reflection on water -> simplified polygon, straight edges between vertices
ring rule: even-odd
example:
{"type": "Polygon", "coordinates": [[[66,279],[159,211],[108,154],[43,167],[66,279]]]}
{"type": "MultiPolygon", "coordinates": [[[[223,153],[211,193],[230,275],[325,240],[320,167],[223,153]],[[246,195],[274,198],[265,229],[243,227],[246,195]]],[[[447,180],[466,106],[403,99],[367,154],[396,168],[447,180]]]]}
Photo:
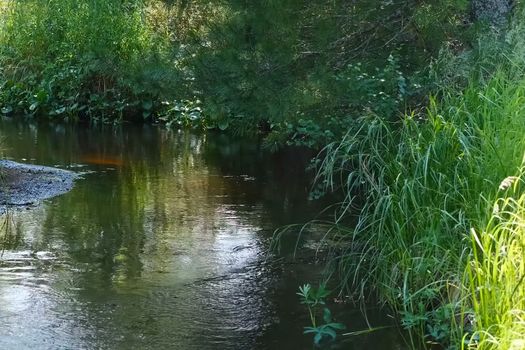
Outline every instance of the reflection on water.
{"type": "MultiPolygon", "coordinates": [[[[306,320],[294,294],[298,284],[304,282],[301,267],[285,268],[267,257],[268,241],[277,226],[309,219],[317,211],[306,200],[306,181],[298,181],[301,165],[294,167],[293,157],[264,155],[257,144],[219,135],[201,135],[168,131],[151,126],[103,129],[57,125],[35,125],[4,123],[2,129],[8,149],[5,155],[14,160],[73,169],[85,173],[71,192],[46,202],[35,210],[14,212],[11,225],[15,239],[9,241],[0,260],[0,349],[237,349],[310,348],[310,340],[300,334],[306,320]]],[[[356,348],[377,348],[377,340],[367,340],[356,348]]],[[[388,333],[384,341],[391,349],[392,341],[388,333]]]]}

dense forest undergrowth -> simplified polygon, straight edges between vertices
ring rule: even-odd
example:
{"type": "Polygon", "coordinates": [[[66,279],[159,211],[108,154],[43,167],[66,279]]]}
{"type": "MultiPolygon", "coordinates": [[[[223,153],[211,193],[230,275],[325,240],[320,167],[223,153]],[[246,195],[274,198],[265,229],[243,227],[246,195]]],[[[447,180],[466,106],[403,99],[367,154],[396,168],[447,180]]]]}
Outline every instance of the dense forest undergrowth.
{"type": "Polygon", "coordinates": [[[116,123],[128,121],[161,122],[171,126],[219,129],[240,134],[264,134],[267,146],[274,149],[292,144],[323,150],[316,161],[317,185],[314,196],[334,190],[346,194],[324,243],[339,252],[328,265],[344,293],[366,300],[371,294],[396,311],[402,326],[410,331],[413,347],[437,343],[449,348],[525,349],[525,199],[522,186],[525,149],[525,15],[519,3],[514,4],[513,15],[506,18],[511,3],[492,1],[369,1],[291,2],[112,0],[73,1],[69,0],[0,0],[0,113],[10,117],[116,123]]]}
{"type": "Polygon", "coordinates": [[[270,1],[248,3],[236,0],[223,2],[139,0],[115,1],[28,1],[2,0],[0,103],[3,114],[59,119],[111,122],[143,120],[164,122],[175,125],[225,129],[241,134],[264,133],[269,147],[278,148],[288,144],[304,145],[318,149],[330,142],[341,139],[350,125],[356,125],[361,114],[379,114],[386,120],[397,120],[400,110],[425,104],[425,96],[436,84],[428,69],[429,63],[446,44],[454,51],[461,51],[477,30],[470,21],[465,0],[429,2],[410,1],[304,2],[283,3],[270,1]]]}

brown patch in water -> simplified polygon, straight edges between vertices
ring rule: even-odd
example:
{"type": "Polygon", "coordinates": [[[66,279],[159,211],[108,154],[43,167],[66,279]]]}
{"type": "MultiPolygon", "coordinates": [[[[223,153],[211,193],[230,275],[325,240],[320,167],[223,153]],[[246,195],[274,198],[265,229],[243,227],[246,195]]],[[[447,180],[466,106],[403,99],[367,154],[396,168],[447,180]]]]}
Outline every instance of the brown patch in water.
{"type": "Polygon", "coordinates": [[[123,162],[122,158],[118,157],[105,156],[101,155],[88,155],[83,157],[82,157],[81,161],[85,163],[99,165],[101,165],[122,166],[123,162]]]}

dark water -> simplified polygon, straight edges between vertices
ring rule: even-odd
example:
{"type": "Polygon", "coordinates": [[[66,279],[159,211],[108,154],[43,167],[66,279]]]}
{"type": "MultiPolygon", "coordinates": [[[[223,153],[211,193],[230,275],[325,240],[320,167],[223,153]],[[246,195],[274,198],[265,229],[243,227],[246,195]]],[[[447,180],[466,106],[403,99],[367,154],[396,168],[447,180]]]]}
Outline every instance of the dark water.
{"type": "MultiPolygon", "coordinates": [[[[10,233],[3,240],[4,252],[0,259],[0,349],[312,349],[311,338],[301,334],[308,321],[295,293],[299,284],[317,279],[319,266],[303,261],[291,262],[268,254],[269,241],[276,227],[309,220],[319,211],[319,206],[306,200],[308,184],[301,170],[304,165],[299,154],[266,155],[254,140],[242,140],[215,134],[201,135],[184,132],[171,132],[151,126],[96,129],[80,126],[15,124],[3,122],[1,126],[7,158],[17,161],[60,167],[86,173],[71,192],[47,201],[36,209],[14,212],[8,221],[10,233]]],[[[347,349],[403,349],[397,331],[387,330],[369,335],[343,339],[335,347],[347,349]]],[[[359,310],[336,306],[335,312],[351,331],[367,328],[359,310]]],[[[390,323],[383,314],[370,310],[368,319],[374,327],[390,323]]]]}

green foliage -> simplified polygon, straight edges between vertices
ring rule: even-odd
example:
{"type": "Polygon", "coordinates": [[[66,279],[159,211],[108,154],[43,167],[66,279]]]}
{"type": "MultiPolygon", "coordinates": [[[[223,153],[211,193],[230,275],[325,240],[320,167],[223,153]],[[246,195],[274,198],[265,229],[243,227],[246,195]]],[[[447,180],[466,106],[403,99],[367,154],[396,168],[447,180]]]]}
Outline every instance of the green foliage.
{"type": "Polygon", "coordinates": [[[400,122],[390,122],[374,114],[363,116],[342,141],[327,146],[318,165],[318,182],[326,191],[341,190],[347,195],[336,215],[336,221],[326,238],[338,243],[338,267],[348,292],[357,291],[360,298],[367,298],[363,291],[375,290],[381,301],[398,311],[403,326],[411,331],[413,343],[431,341],[447,346],[461,347],[464,341],[481,349],[522,347],[523,308],[521,297],[525,289],[521,282],[523,261],[520,205],[506,202],[498,205],[511,214],[493,216],[492,204],[502,195],[501,184],[514,182],[512,175],[521,174],[525,147],[524,132],[525,62],[522,55],[525,45],[520,12],[515,27],[507,34],[505,42],[489,41],[490,35],[469,55],[461,58],[470,64],[458,66],[466,71],[450,77],[468,75],[467,86],[462,82],[442,89],[440,102],[431,99],[427,113],[407,113],[400,122]],[[465,269],[469,278],[464,278],[465,269]]]}
{"type": "Polygon", "coordinates": [[[111,121],[147,119],[177,126],[188,125],[226,130],[242,134],[261,132],[267,135],[266,145],[274,149],[290,144],[318,148],[343,137],[347,130],[357,124],[362,114],[376,114],[387,120],[395,119],[408,103],[416,103],[430,85],[423,72],[430,58],[437,54],[443,42],[461,42],[467,7],[462,0],[418,1],[335,1],[327,3],[311,2],[251,2],[231,0],[221,2],[193,1],[128,0],[124,1],[13,0],[1,8],[0,49],[0,103],[3,113],[55,118],[111,121]],[[200,100],[206,112],[192,110],[195,100],[200,100]],[[437,13],[439,20],[432,20],[437,13]]]}
{"type": "Polygon", "coordinates": [[[444,345],[449,345],[448,349],[455,348],[450,343],[454,331],[456,314],[459,314],[458,305],[454,303],[442,304],[430,310],[420,301],[416,307],[409,310],[400,312],[401,320],[401,326],[405,329],[413,333],[424,334],[428,341],[444,345]]]}
{"type": "Polygon", "coordinates": [[[326,298],[331,294],[326,288],[325,284],[320,284],[318,288],[313,288],[310,284],[306,284],[299,287],[299,292],[296,294],[300,296],[301,303],[307,307],[310,316],[311,326],[304,328],[304,334],[313,334],[314,336],[313,340],[316,345],[319,345],[325,339],[335,340],[337,336],[337,330],[342,330],[346,328],[343,324],[333,322],[331,311],[326,306],[326,298]],[[319,324],[318,320],[318,316],[322,311],[322,319],[324,323],[319,324]]]}
{"type": "Polygon", "coordinates": [[[195,90],[200,91],[209,116],[229,130],[240,133],[252,133],[260,131],[268,134],[266,145],[274,149],[289,144],[318,148],[332,141],[341,139],[349,128],[358,123],[362,114],[377,114],[386,120],[394,119],[405,110],[405,103],[415,103],[431,85],[424,71],[431,57],[437,55],[443,43],[449,41],[461,43],[467,14],[466,1],[355,1],[350,4],[346,1],[318,2],[250,2],[231,0],[220,3],[220,9],[211,15],[203,27],[198,27],[185,51],[184,60],[191,68],[194,78],[191,83],[195,90]],[[432,20],[437,12],[443,21],[432,20]]]}
{"type": "Polygon", "coordinates": [[[502,182],[500,188],[504,190],[502,197],[495,202],[492,216],[486,226],[479,231],[472,229],[470,234],[471,250],[466,266],[465,283],[468,288],[466,295],[467,299],[473,310],[473,324],[476,332],[464,335],[469,344],[475,344],[478,349],[517,349],[525,347],[525,264],[524,260],[525,238],[525,195],[522,190],[523,180],[523,174],[519,177],[513,177],[502,182]]]}
{"type": "MultiPolygon", "coordinates": [[[[207,124],[203,114],[200,100],[182,100],[171,102],[166,101],[161,104],[165,107],[159,111],[156,119],[160,121],[165,122],[168,127],[175,125],[178,127],[193,127],[199,125],[203,128],[207,127],[207,124]]],[[[144,110],[150,113],[153,108],[151,103],[149,109],[144,110]]]]}
{"type": "Polygon", "coordinates": [[[8,114],[76,120],[81,119],[111,122],[126,119],[140,120],[144,118],[152,120],[162,111],[164,117],[168,114],[163,102],[174,101],[174,88],[180,80],[179,74],[171,65],[169,55],[169,38],[160,36],[153,25],[149,9],[143,1],[78,1],[66,0],[52,1],[34,0],[30,1],[9,1],[2,13],[4,24],[0,30],[0,104],[3,114],[8,114]]]}

